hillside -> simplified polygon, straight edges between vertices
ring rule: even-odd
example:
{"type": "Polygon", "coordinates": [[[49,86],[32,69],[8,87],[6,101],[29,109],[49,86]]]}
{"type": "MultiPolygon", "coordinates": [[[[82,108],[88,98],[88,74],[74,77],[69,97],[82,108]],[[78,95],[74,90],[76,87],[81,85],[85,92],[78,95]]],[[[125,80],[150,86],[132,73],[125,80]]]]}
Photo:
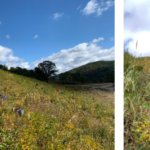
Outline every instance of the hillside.
{"type": "Polygon", "coordinates": [[[113,79],[114,77],[114,65],[115,67],[114,61],[98,61],[96,62],[90,63],[86,65],[79,67],[70,71],[71,72],[77,73],[77,72],[89,78],[90,79],[95,78],[102,81],[105,80],[109,82],[111,81],[109,80],[110,78],[113,83],[112,77],[113,79]]]}
{"type": "Polygon", "coordinates": [[[44,150],[52,150],[56,149],[61,150],[78,149],[82,150],[89,149],[114,150],[114,92],[106,92],[102,91],[96,92],[84,92],[79,89],[76,91],[68,87],[61,86],[56,84],[49,84],[32,78],[21,76],[11,73],[7,71],[0,70],[0,95],[5,95],[7,99],[0,98],[0,149],[6,149],[25,150],[29,149],[44,150]],[[24,111],[23,115],[20,118],[18,111],[12,108],[19,108],[24,111]]]}
{"type": "Polygon", "coordinates": [[[97,80],[98,80],[103,83],[104,82],[113,82],[115,81],[116,73],[116,62],[115,60],[113,61],[100,61],[89,63],[85,65],[79,67],[71,70],[64,73],[59,74],[58,76],[65,75],[67,76],[68,73],[74,74],[75,73],[79,73],[87,78],[84,79],[83,77],[83,80],[89,80],[93,81],[94,79],[97,80]]]}

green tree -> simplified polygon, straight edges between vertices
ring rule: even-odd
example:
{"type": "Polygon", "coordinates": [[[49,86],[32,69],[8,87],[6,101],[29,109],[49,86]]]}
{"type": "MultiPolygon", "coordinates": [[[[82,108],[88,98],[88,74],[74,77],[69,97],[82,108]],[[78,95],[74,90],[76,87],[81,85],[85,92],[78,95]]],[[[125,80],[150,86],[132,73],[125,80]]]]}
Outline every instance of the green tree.
{"type": "Polygon", "coordinates": [[[81,74],[77,72],[77,73],[72,74],[73,76],[73,80],[76,81],[81,82],[81,74]]]}
{"type": "Polygon", "coordinates": [[[25,68],[23,68],[22,71],[23,74],[21,75],[28,76],[29,76],[29,71],[25,68]]]}
{"type": "Polygon", "coordinates": [[[66,76],[65,73],[63,73],[59,75],[59,80],[61,81],[65,81],[66,80],[66,76]]]}
{"type": "Polygon", "coordinates": [[[46,80],[45,75],[43,72],[44,71],[42,71],[37,67],[34,69],[35,73],[35,78],[42,81],[46,80]]]}
{"type": "Polygon", "coordinates": [[[71,81],[73,80],[70,72],[67,72],[66,77],[66,81],[72,82],[71,81]]]}
{"type": "Polygon", "coordinates": [[[35,71],[33,70],[28,70],[28,76],[34,78],[35,78],[35,71]]]}
{"type": "Polygon", "coordinates": [[[16,73],[20,75],[23,75],[23,69],[20,67],[16,67],[15,70],[16,73]]]}
{"type": "Polygon", "coordinates": [[[0,64],[0,69],[4,68],[2,67],[4,66],[0,64]]]}
{"type": "Polygon", "coordinates": [[[43,63],[38,64],[38,67],[37,68],[41,71],[43,72],[43,76],[47,81],[48,83],[48,79],[53,75],[56,75],[56,72],[58,72],[58,70],[56,70],[56,66],[55,63],[52,62],[47,60],[48,61],[41,62],[43,63]]]}
{"type": "Polygon", "coordinates": [[[5,64],[2,69],[6,71],[8,71],[8,68],[5,64]]]}
{"type": "Polygon", "coordinates": [[[10,67],[10,72],[16,73],[15,72],[15,68],[14,67],[10,67]]]}

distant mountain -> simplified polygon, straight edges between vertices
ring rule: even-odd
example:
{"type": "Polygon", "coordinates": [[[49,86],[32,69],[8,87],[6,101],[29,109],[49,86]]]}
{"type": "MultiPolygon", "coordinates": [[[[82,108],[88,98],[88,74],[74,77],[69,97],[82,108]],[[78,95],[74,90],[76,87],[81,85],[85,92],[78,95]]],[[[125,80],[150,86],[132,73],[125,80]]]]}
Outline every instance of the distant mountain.
{"type": "Polygon", "coordinates": [[[59,74],[57,77],[58,80],[65,81],[70,81],[87,82],[105,82],[114,82],[114,65],[115,67],[114,61],[99,61],[95,62],[89,63],[88,64],[81,66],[77,68],[71,70],[64,73],[59,74]]]}

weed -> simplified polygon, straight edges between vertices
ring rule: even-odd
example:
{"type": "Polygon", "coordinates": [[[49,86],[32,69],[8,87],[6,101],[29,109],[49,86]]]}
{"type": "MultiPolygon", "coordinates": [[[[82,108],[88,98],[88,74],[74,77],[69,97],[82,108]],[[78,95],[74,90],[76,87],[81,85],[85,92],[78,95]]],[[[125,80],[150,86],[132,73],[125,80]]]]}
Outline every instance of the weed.
{"type": "Polygon", "coordinates": [[[149,131],[150,123],[149,114],[150,106],[149,108],[150,87],[149,80],[150,82],[149,71],[149,66],[146,64],[149,64],[150,60],[148,60],[145,58],[137,58],[134,56],[132,56],[128,51],[124,53],[124,104],[124,149],[132,150],[143,149],[143,150],[150,149],[150,141],[149,131]]]}
{"type": "Polygon", "coordinates": [[[46,150],[63,149],[61,150],[78,149],[83,150],[88,149],[95,150],[93,149],[110,150],[114,150],[114,93],[106,93],[102,91],[96,93],[90,92],[79,92],[79,88],[75,89],[69,87],[65,88],[64,86],[54,84],[50,84],[39,81],[14,74],[9,74],[8,72],[0,70],[0,90],[2,94],[7,96],[7,101],[3,100],[0,101],[0,149],[5,149],[24,150],[29,149],[46,150]],[[15,113],[15,110],[24,110],[23,114],[20,118],[19,113],[15,113]],[[44,93],[41,89],[41,86],[45,90],[44,93]]]}

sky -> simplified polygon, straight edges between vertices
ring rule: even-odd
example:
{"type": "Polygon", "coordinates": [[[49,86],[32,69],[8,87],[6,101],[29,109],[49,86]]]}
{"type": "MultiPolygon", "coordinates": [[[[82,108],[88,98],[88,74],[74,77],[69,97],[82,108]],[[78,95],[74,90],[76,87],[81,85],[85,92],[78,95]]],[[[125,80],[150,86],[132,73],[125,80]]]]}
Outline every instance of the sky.
{"type": "Polygon", "coordinates": [[[0,64],[6,65],[10,70],[10,67],[19,67],[29,69],[33,69],[38,66],[38,64],[46,60],[54,62],[56,66],[60,73],[67,71],[86,64],[91,62],[103,60],[114,60],[115,56],[114,39],[114,6],[115,4],[113,0],[74,0],[76,1],[64,0],[66,1],[58,0],[53,1],[47,0],[7,0],[1,1],[0,8],[0,64]]]}
{"type": "Polygon", "coordinates": [[[138,57],[150,56],[150,1],[148,0],[124,0],[124,47],[125,51],[128,47],[129,54],[130,53],[135,56],[138,57]],[[136,46],[136,42],[137,44],[137,49],[136,46]]]}

